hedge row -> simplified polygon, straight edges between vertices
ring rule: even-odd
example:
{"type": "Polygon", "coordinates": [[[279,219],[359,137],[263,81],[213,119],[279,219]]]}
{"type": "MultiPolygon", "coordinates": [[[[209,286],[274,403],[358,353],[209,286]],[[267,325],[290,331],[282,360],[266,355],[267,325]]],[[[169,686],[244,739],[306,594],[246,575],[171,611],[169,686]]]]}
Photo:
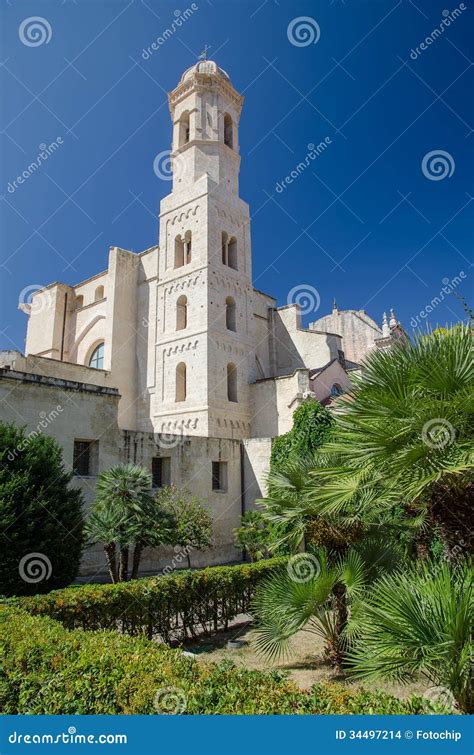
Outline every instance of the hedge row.
{"type": "Polygon", "coordinates": [[[285,558],[276,558],[251,564],[222,567],[212,567],[201,570],[177,572],[166,576],[142,579],[119,584],[89,585],[55,591],[45,595],[21,598],[13,601],[33,615],[43,615],[60,621],[68,629],[81,628],[85,630],[113,629],[132,636],[142,634],[149,638],[160,637],[164,642],[182,641],[205,632],[213,632],[227,628],[229,622],[241,613],[248,613],[257,584],[285,562],[285,558]]]}
{"type": "Polygon", "coordinates": [[[0,607],[0,710],[7,714],[143,714],[170,713],[203,714],[284,714],[300,713],[321,714],[371,713],[382,714],[427,713],[426,705],[418,698],[402,701],[385,694],[349,690],[341,685],[325,683],[316,685],[311,691],[302,691],[278,674],[238,668],[231,663],[209,664],[187,658],[179,651],[141,637],[127,637],[114,632],[85,632],[81,630],[70,631],[51,619],[32,616],[22,610],[4,605],[0,607]]]}

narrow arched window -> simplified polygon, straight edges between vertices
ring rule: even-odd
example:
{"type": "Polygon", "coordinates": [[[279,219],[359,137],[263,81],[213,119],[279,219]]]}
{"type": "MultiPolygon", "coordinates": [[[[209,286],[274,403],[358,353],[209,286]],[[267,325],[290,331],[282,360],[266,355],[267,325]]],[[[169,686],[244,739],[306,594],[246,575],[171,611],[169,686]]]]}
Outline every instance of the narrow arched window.
{"type": "Polygon", "coordinates": [[[343,389],[342,388],[339,384],[335,383],[331,388],[330,394],[332,397],[336,397],[341,395],[343,393],[343,389]]]}
{"type": "Polygon", "coordinates": [[[184,243],[179,234],[175,239],[175,254],[174,267],[177,268],[184,266],[184,243]]]}
{"type": "Polygon", "coordinates": [[[224,116],[224,143],[233,150],[233,124],[231,116],[227,112],[224,116]]]}
{"type": "Polygon", "coordinates": [[[236,331],[236,307],[235,300],[231,297],[226,297],[226,328],[232,331],[236,331]]]}
{"type": "Polygon", "coordinates": [[[179,147],[183,146],[189,142],[190,138],[190,116],[188,111],[184,111],[181,115],[179,123],[179,147]]]}
{"type": "Polygon", "coordinates": [[[187,311],[188,305],[186,296],[183,295],[178,298],[177,302],[176,315],[176,330],[181,330],[187,328],[187,311]]]}
{"type": "Polygon", "coordinates": [[[187,231],[185,235],[184,246],[184,264],[188,264],[191,262],[192,254],[192,235],[190,231],[187,231]]]}
{"type": "Polygon", "coordinates": [[[178,402],[185,401],[186,397],[187,388],[186,381],[186,364],[182,362],[177,365],[176,370],[176,378],[175,397],[175,401],[178,402]]]}
{"type": "Polygon", "coordinates": [[[221,240],[222,248],[222,263],[227,266],[228,239],[228,235],[226,232],[222,232],[222,242],[221,240]]]}
{"type": "Polygon", "coordinates": [[[229,240],[228,245],[228,266],[236,270],[238,269],[237,260],[237,241],[234,237],[229,240]]]}
{"type": "Polygon", "coordinates": [[[101,285],[96,288],[94,298],[95,301],[98,301],[104,298],[104,286],[101,285]]]}
{"type": "Polygon", "coordinates": [[[104,369],[104,344],[103,342],[97,346],[94,350],[89,360],[89,366],[96,369],[104,369]]]}
{"type": "Polygon", "coordinates": [[[233,402],[237,402],[237,369],[234,363],[229,363],[227,366],[227,390],[228,400],[233,402]]]}

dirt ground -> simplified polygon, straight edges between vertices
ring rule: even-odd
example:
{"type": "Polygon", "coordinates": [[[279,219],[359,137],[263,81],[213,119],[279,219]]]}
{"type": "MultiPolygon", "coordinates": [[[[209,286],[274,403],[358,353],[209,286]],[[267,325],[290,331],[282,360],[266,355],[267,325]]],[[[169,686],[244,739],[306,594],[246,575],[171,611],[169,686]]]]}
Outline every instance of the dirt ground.
{"type": "MultiPolygon", "coordinates": [[[[197,642],[187,644],[185,650],[194,653],[198,660],[218,662],[226,659],[231,660],[237,665],[241,664],[250,669],[268,670],[277,669],[286,671],[291,679],[302,689],[310,688],[313,684],[323,681],[334,681],[341,682],[354,688],[361,685],[348,680],[336,672],[324,659],[322,639],[311,633],[301,631],[295,635],[289,657],[273,664],[256,652],[255,639],[255,631],[249,617],[240,616],[229,630],[210,637],[203,638],[197,642]],[[227,649],[227,642],[231,639],[244,640],[245,645],[238,649],[227,649]]],[[[364,682],[363,686],[367,689],[387,692],[401,698],[406,698],[413,694],[422,695],[428,685],[421,683],[413,683],[409,685],[400,685],[381,682],[374,683],[364,682]]]]}

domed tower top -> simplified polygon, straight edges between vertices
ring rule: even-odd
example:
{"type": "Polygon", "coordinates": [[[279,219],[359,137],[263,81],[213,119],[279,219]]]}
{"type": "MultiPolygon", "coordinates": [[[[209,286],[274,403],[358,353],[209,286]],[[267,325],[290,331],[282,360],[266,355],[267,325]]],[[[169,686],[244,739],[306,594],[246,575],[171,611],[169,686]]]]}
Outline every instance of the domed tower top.
{"type": "Polygon", "coordinates": [[[193,78],[196,74],[200,74],[208,76],[219,76],[230,82],[230,78],[226,71],[219,67],[215,61],[204,59],[205,60],[200,60],[195,64],[186,70],[181,77],[180,84],[193,78]]]}

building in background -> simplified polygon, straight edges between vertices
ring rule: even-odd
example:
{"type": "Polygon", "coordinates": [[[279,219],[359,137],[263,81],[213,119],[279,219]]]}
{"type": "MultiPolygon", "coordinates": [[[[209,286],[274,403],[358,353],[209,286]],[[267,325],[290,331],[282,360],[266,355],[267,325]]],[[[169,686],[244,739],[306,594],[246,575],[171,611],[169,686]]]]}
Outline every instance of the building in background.
{"type": "MultiPolygon", "coordinates": [[[[114,246],[110,249],[108,269],[74,286],[56,282],[35,293],[29,305],[21,305],[28,315],[26,357],[16,352],[0,352],[0,418],[49,433],[63,445],[65,462],[74,469],[76,484],[81,487],[88,505],[93,498],[97,474],[118,462],[136,462],[151,471],[156,488],[171,483],[187,488],[204,500],[214,515],[215,546],[211,553],[198,555],[194,563],[223,563],[240,557],[233,545],[233,529],[239,526],[241,512],[263,494],[273,438],[291,429],[293,411],[309,396],[326,403],[349,388],[351,376],[371,349],[387,346],[405,334],[392,312],[381,328],[363,311],[339,310],[334,303],[333,311],[304,329],[297,303],[277,308],[275,299],[253,288],[249,207],[239,196],[239,122],[243,100],[226,73],[214,61],[202,60],[184,72],[177,87],[168,95],[172,124],[173,190],[160,203],[159,244],[137,254],[114,246]]],[[[100,548],[87,551],[81,575],[92,578],[106,572],[100,548]]],[[[155,573],[167,560],[166,553],[148,552],[143,568],[155,573]]]]}

